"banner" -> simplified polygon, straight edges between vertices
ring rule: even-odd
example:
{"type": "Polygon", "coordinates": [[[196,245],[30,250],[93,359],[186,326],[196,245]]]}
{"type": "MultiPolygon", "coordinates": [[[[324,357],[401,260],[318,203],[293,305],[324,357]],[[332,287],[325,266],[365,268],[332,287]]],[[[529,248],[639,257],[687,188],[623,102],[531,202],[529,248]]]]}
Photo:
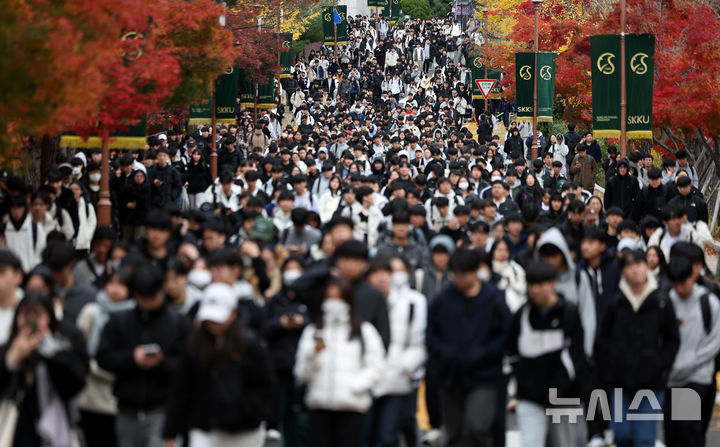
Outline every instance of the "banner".
{"type": "Polygon", "coordinates": [[[390,19],[390,23],[395,24],[400,17],[401,13],[401,7],[400,0],[391,0],[392,3],[391,8],[390,19]]]}
{"type": "Polygon", "coordinates": [[[371,9],[371,14],[374,13],[374,8],[377,7],[380,0],[367,0],[367,3],[368,9],[371,9]]]}
{"type": "Polygon", "coordinates": [[[516,68],[515,72],[516,88],[516,96],[517,118],[520,121],[532,121],[533,111],[533,85],[534,63],[534,53],[521,53],[515,53],[515,60],[516,68]]]}
{"type": "MultiPolygon", "coordinates": [[[[377,0],[376,4],[379,9],[381,13],[381,17],[385,15],[385,11],[387,11],[390,9],[389,0],[377,0]]],[[[374,9],[373,11],[370,12],[374,12],[374,9]]]]}
{"type": "Polygon", "coordinates": [[[239,88],[239,69],[236,67],[229,67],[226,72],[217,79],[215,91],[216,122],[223,124],[237,124],[236,116],[237,100],[239,88]]]}
{"type": "Polygon", "coordinates": [[[256,93],[255,84],[247,79],[245,75],[244,70],[240,69],[239,72],[239,86],[240,102],[240,106],[243,107],[253,108],[255,104],[255,95],[256,93]]]}
{"type": "Polygon", "coordinates": [[[556,52],[539,52],[537,58],[538,63],[537,78],[537,90],[538,96],[537,109],[537,118],[538,122],[552,122],[554,105],[555,93],[556,52]]]}
{"type": "Polygon", "coordinates": [[[293,33],[281,33],[280,36],[282,40],[280,53],[279,58],[281,70],[280,78],[290,78],[291,76],[290,70],[292,65],[292,51],[293,33]]]}
{"type": "Polygon", "coordinates": [[[654,73],[654,61],[655,39],[651,34],[631,34],[626,36],[626,71],[627,123],[626,130],[628,139],[652,139],[652,116],[654,73]]]}
{"type": "MultiPolygon", "coordinates": [[[[143,117],[136,120],[135,124],[130,126],[126,131],[121,131],[110,134],[109,149],[147,149],[146,128],[146,119],[143,117]]],[[[86,140],[79,136],[69,132],[61,136],[59,146],[61,148],[102,148],[102,138],[95,136],[90,137],[86,140]]]]}
{"type": "MultiPolygon", "coordinates": [[[[238,97],[240,70],[236,67],[230,67],[216,80],[215,89],[216,123],[224,124],[233,124],[237,123],[236,117],[237,97],[238,97]]],[[[199,125],[210,124],[212,120],[211,113],[211,101],[209,97],[204,101],[190,106],[189,125],[199,125]]]]}
{"type": "MultiPolygon", "coordinates": [[[[593,133],[596,138],[619,138],[621,133],[620,116],[621,84],[620,61],[620,35],[599,35],[591,37],[592,87],[593,101],[593,133]]],[[[625,59],[627,110],[627,122],[626,127],[628,139],[652,139],[652,110],[654,63],[654,36],[650,34],[627,34],[625,40],[626,44],[625,59]]]]}
{"type": "Polygon", "coordinates": [[[472,62],[471,68],[472,74],[472,85],[470,86],[472,93],[472,99],[485,99],[480,89],[475,81],[481,79],[492,79],[497,81],[493,87],[488,98],[495,98],[497,94],[502,93],[499,85],[502,76],[502,72],[494,68],[487,67],[487,78],[485,75],[485,68],[482,64],[482,57],[475,57],[472,62]]]}
{"type": "MultiPolygon", "coordinates": [[[[516,53],[516,96],[517,116],[519,121],[532,121],[533,111],[533,104],[535,64],[535,53],[516,53]]],[[[555,85],[555,53],[541,52],[537,54],[538,67],[537,72],[537,122],[552,122],[555,85]]]]}
{"type": "Polygon", "coordinates": [[[271,109],[275,107],[275,102],[274,98],[275,92],[275,80],[271,78],[266,84],[260,85],[258,87],[258,109],[271,109]]]}
{"type": "Polygon", "coordinates": [[[621,85],[620,68],[620,35],[593,35],[591,39],[592,108],[593,112],[593,133],[595,138],[620,138],[620,89],[621,85]]]}
{"type": "MultiPolygon", "coordinates": [[[[333,6],[323,8],[322,17],[323,15],[323,24],[324,44],[327,46],[332,46],[335,42],[335,37],[333,15],[333,6]]],[[[347,45],[347,5],[338,5],[335,7],[340,17],[341,23],[337,24],[337,45],[347,45]]]]}

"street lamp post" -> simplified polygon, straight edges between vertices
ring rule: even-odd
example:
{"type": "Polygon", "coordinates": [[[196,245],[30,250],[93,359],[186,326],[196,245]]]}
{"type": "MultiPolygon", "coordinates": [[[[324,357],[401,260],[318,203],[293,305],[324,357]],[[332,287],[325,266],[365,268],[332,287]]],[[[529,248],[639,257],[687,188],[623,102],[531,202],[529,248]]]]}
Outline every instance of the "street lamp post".
{"type": "Polygon", "coordinates": [[[542,1],[543,0],[533,0],[534,18],[534,62],[533,85],[533,106],[531,148],[531,164],[538,156],[537,131],[537,102],[538,98],[537,83],[537,63],[539,47],[539,13],[538,8],[542,1]]]}
{"type": "Polygon", "coordinates": [[[620,128],[621,132],[620,139],[621,157],[624,158],[627,156],[627,104],[626,81],[626,38],[626,0],[620,0],[620,64],[621,86],[620,115],[620,128]]]}

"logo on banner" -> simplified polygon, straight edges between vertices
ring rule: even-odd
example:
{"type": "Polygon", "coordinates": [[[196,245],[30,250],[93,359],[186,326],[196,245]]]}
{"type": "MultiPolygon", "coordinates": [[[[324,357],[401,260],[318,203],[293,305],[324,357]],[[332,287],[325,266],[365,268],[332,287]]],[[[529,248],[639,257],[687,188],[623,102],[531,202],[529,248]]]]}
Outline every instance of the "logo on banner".
{"type": "Polygon", "coordinates": [[[282,47],[285,48],[290,48],[291,44],[290,41],[286,40],[282,42],[282,47]]]}
{"type": "Polygon", "coordinates": [[[482,66],[482,62],[480,57],[478,57],[473,60],[473,65],[477,68],[481,68],[482,66]]]}
{"type": "Polygon", "coordinates": [[[235,67],[231,66],[229,67],[225,70],[225,74],[227,74],[228,75],[233,73],[234,72],[234,68],[235,67]]]}
{"type": "Polygon", "coordinates": [[[521,78],[527,81],[531,79],[532,77],[531,67],[529,65],[525,65],[520,68],[519,73],[521,78]]]}
{"type": "Polygon", "coordinates": [[[484,97],[487,98],[491,92],[493,88],[497,82],[497,80],[478,79],[474,81],[480,90],[484,97]]]}
{"type": "Polygon", "coordinates": [[[648,68],[646,60],[649,56],[645,53],[636,53],[631,59],[630,63],[630,67],[633,72],[638,75],[643,75],[647,72],[648,68]]]}
{"type": "Polygon", "coordinates": [[[539,73],[540,77],[544,80],[550,80],[552,76],[552,71],[550,66],[546,65],[541,68],[541,69],[539,73]]]}
{"type": "Polygon", "coordinates": [[[599,57],[596,64],[599,71],[607,76],[615,72],[615,67],[612,61],[615,57],[615,54],[611,53],[602,53],[599,57]]]}

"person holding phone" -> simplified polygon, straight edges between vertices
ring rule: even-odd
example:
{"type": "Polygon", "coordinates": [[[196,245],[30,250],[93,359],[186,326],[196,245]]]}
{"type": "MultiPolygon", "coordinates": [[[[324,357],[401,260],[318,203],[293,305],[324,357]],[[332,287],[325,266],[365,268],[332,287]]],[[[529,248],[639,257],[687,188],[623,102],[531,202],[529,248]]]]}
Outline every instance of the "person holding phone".
{"type": "Polygon", "coordinates": [[[37,447],[48,445],[70,445],[72,422],[68,406],[71,400],[83,389],[88,368],[88,358],[82,334],[67,320],[59,321],[55,315],[51,298],[39,292],[31,292],[20,301],[15,314],[9,341],[0,348],[0,395],[14,403],[18,411],[16,425],[0,423],[0,439],[10,439],[12,446],[37,447]]]}
{"type": "Polygon", "coordinates": [[[152,264],[140,264],[136,269],[130,282],[133,296],[136,302],[136,308],[113,314],[103,330],[96,357],[99,367],[115,375],[114,394],[118,402],[118,412],[115,428],[118,447],[131,447],[136,446],[159,447],[163,445],[161,433],[165,417],[165,407],[169,398],[171,381],[183,351],[189,324],[187,318],[176,312],[166,300],[164,292],[164,274],[152,264]]]}

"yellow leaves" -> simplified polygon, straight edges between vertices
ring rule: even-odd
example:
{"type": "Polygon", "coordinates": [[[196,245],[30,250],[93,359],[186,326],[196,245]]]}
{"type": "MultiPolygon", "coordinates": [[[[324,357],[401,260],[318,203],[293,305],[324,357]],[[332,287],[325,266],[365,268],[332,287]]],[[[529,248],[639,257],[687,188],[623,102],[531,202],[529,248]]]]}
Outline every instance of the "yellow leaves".
{"type": "Polygon", "coordinates": [[[518,6],[526,0],[486,0],[484,3],[483,0],[479,0],[477,10],[475,17],[482,21],[484,17],[483,9],[486,5],[488,10],[487,21],[487,29],[489,36],[497,38],[504,38],[509,36],[518,20],[513,16],[518,6]]]}

